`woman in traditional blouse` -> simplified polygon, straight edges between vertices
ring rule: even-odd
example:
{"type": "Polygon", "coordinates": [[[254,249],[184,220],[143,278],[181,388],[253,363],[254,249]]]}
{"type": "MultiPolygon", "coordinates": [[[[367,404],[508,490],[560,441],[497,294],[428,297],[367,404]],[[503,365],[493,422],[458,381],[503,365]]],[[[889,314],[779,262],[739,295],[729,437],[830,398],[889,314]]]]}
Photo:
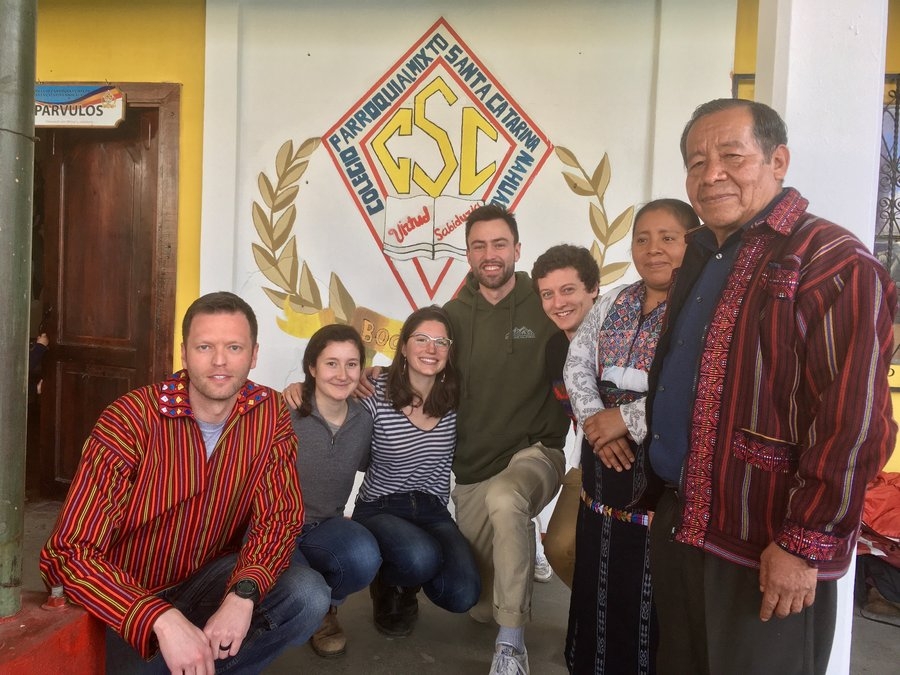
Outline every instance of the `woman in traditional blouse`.
{"type": "Polygon", "coordinates": [[[654,673],[658,632],[650,585],[648,513],[634,506],[646,488],[647,460],[642,448],[645,434],[644,402],[647,392],[647,377],[660,331],[673,270],[680,266],[685,249],[684,233],[700,224],[690,205],[675,199],[659,199],[645,205],[636,215],[632,241],[632,256],[641,281],[605,293],[594,306],[572,339],[564,371],[565,383],[577,420],[586,434],[582,449],[582,487],[576,539],[576,559],[565,654],[570,673],[582,674],[654,673]]]}
{"type": "Polygon", "coordinates": [[[389,636],[408,636],[418,615],[417,594],[420,586],[432,602],[448,611],[465,612],[475,604],[480,594],[480,576],[470,548],[448,511],[451,465],[456,442],[456,410],[459,398],[459,381],[453,362],[453,342],[449,320],[443,309],[433,306],[414,311],[402,326],[395,358],[388,372],[377,377],[374,396],[360,399],[374,419],[370,462],[354,508],[353,519],[370,530],[379,544],[384,564],[370,587],[376,628],[389,636]]]}

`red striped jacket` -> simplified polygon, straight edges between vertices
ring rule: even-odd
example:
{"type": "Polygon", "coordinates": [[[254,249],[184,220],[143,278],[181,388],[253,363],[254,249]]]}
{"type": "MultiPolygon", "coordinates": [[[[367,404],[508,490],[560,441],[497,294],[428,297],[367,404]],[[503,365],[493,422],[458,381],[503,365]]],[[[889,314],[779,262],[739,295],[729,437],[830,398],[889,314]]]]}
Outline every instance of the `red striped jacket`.
{"type": "MultiPolygon", "coordinates": [[[[893,344],[893,321],[897,304],[896,287],[885,270],[850,232],[806,212],[808,202],[794,190],[786,190],[775,206],[746,228],[739,252],[708,329],[698,372],[689,446],[681,480],[682,520],[675,538],[745,566],[758,567],[760,552],[771,542],[819,567],[820,578],[839,578],[850,562],[859,525],[867,483],[879,472],[893,448],[896,434],[887,380],[893,344]]],[[[690,243],[669,295],[669,326],[684,304],[709,252],[690,243]]],[[[652,396],[671,337],[666,330],[661,337],[650,378],[652,396]]]]}
{"type": "Polygon", "coordinates": [[[297,443],[286,407],[275,391],[248,381],[242,389],[211,457],[207,459],[201,432],[191,413],[185,370],[162,383],[138,389],[118,399],[103,412],[83,448],[81,461],[53,532],[41,554],[40,568],[48,586],[64,585],[67,596],[115,629],[146,658],[155,651],[152,623],[172,606],[155,596],[160,590],[181,582],[213,558],[235,551],[240,552],[229,586],[240,578],[255,579],[263,596],[288,564],[302,524],[303,510],[295,464],[297,443]]]}

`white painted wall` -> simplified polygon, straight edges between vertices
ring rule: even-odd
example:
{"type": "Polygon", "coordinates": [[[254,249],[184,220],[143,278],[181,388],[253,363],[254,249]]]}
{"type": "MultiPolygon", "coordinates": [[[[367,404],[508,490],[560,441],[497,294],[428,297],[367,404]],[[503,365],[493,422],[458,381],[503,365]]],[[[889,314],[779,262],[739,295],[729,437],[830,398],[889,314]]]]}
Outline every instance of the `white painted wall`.
{"type": "Polygon", "coordinates": [[[812,211],[851,230],[871,249],[874,237],[882,122],[887,24],[887,0],[871,0],[861,3],[848,3],[842,0],[760,0],[756,98],[779,111],[787,123],[791,162],[785,183],[796,187],[809,199],[812,211]]]}
{"type": "MultiPolygon", "coordinates": [[[[261,350],[254,379],[278,388],[297,379],[304,341],[280,331],[274,320],[279,312],[259,288],[264,283],[250,252],[256,238],[249,207],[258,196],[257,174],[271,173],[280,143],[321,135],[336,122],[439,17],[443,16],[554,144],[570,148],[590,171],[607,152],[613,169],[606,204],[611,217],[628,207],[661,196],[684,196],[683,170],[678,152],[678,137],[689,112],[702,101],[729,94],[734,41],[735,1],[669,0],[564,0],[554,3],[521,0],[422,2],[342,0],[299,3],[270,1],[210,0],[207,5],[207,64],[200,291],[231,289],[245,297],[259,314],[261,350]]],[[[299,214],[295,232],[301,257],[309,264],[323,291],[332,272],[339,274],[356,303],[401,320],[411,311],[324,149],[320,148],[313,156],[297,201],[299,214]]],[[[523,242],[520,269],[529,270],[537,254],[561,240],[589,246],[588,201],[571,193],[561,177],[562,164],[552,155],[517,207],[523,242]]],[[[628,259],[627,241],[611,250],[607,261],[628,259]]]]}
{"type": "Polygon", "coordinates": [[[653,121],[651,153],[646,160],[651,179],[650,198],[677,196],[684,199],[684,172],[679,143],[683,128],[695,108],[707,100],[731,96],[731,74],[733,69],[736,16],[736,3],[711,0],[705,2],[662,2],[659,14],[659,35],[653,121]],[[729,58],[727,68],[723,66],[723,58],[729,58]]]}

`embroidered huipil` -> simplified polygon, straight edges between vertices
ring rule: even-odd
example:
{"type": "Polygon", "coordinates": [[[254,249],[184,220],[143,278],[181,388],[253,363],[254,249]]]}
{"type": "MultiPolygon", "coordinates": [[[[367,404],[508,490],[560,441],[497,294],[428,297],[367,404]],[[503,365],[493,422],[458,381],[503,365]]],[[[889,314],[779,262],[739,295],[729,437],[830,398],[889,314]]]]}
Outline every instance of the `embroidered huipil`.
{"type": "MultiPolygon", "coordinates": [[[[644,282],[639,282],[613,289],[600,298],[588,314],[573,338],[564,370],[565,380],[576,415],[581,424],[600,409],[618,407],[630,436],[629,442],[636,458],[632,469],[620,472],[604,467],[586,442],[582,448],[583,490],[592,499],[604,506],[604,512],[610,514],[609,508],[635,510],[634,506],[647,490],[648,480],[646,453],[641,442],[646,433],[644,407],[649,371],[662,325],[665,305],[659,305],[645,315],[643,309],[646,292],[644,282]]],[[[639,516],[646,517],[642,509],[636,512],[639,516]]]]}
{"type": "MultiPolygon", "coordinates": [[[[697,375],[688,446],[681,477],[682,520],[675,539],[745,566],[758,567],[760,553],[772,541],[818,567],[820,579],[839,578],[850,562],[867,484],[885,463],[896,436],[887,381],[893,342],[892,325],[896,307],[896,290],[888,274],[850,232],[806,212],[808,202],[790,188],[745,229],[741,245],[708,327],[697,375]]],[[[691,296],[691,290],[712,251],[690,243],[670,293],[667,323],[671,325],[691,296]]],[[[671,334],[667,331],[661,336],[650,379],[650,397],[654,396],[661,365],[669,349],[671,334]]]]}
{"type": "MultiPolygon", "coordinates": [[[[618,286],[603,294],[590,310],[572,340],[565,363],[564,378],[576,420],[581,426],[590,417],[605,407],[601,399],[600,382],[606,380],[619,389],[642,393],[648,390],[648,374],[658,339],[665,305],[658,306],[646,318],[642,314],[642,305],[645,295],[644,283],[639,281],[629,285],[618,286]]],[[[646,435],[645,403],[644,396],[618,406],[631,439],[640,444],[646,435]]]]}
{"type": "Polygon", "coordinates": [[[240,551],[228,588],[239,579],[254,579],[264,596],[290,561],[302,523],[302,503],[295,466],[297,444],[286,407],[274,391],[248,381],[240,392],[212,456],[207,460],[201,432],[191,413],[186,372],[181,371],[162,383],[137,389],[115,401],[103,412],[83,447],[82,458],[56,525],[41,555],[40,568],[48,586],[63,585],[68,597],[111,626],[146,658],[156,649],[151,625],[172,606],[153,595],[185,579],[207,562],[226,553],[240,551]]]}

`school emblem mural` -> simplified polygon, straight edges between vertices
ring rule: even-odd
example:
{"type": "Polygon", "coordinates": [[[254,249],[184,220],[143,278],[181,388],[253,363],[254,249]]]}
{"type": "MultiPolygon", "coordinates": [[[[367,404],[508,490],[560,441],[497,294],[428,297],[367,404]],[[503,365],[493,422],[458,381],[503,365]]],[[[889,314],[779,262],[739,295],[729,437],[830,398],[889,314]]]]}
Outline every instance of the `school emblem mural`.
{"type": "Polygon", "coordinates": [[[494,202],[513,208],[552,150],[551,143],[520,106],[443,18],[439,20],[340,118],[322,139],[356,204],[373,238],[413,308],[450,299],[466,274],[464,224],[467,214],[484,202],[494,202]]]}
{"type": "MultiPolygon", "coordinates": [[[[299,254],[294,228],[299,185],[314,152],[324,146],[361,216],[362,223],[412,308],[450,300],[468,272],[464,228],[467,215],[482,203],[494,202],[513,210],[554,148],[546,136],[446,21],[440,18],[411,48],[346,111],[322,137],[310,138],[295,148],[293,141],[285,141],[277,152],[274,174],[259,173],[258,187],[261,200],[252,202],[252,219],[261,242],[251,245],[257,266],[271,284],[262,290],[285,315],[276,319],[281,330],[305,339],[323,325],[336,322],[354,324],[371,350],[392,356],[402,322],[356,305],[342,281],[332,271],[326,306],[314,277],[299,254]]],[[[600,264],[605,283],[619,277],[628,263],[603,266],[605,248],[624,236],[631,224],[631,207],[608,225],[603,199],[611,175],[607,156],[590,176],[570,151],[558,147],[555,153],[563,164],[579,173],[563,170],[563,176],[573,193],[591,198],[590,223],[597,240],[590,249],[600,264]]]]}

